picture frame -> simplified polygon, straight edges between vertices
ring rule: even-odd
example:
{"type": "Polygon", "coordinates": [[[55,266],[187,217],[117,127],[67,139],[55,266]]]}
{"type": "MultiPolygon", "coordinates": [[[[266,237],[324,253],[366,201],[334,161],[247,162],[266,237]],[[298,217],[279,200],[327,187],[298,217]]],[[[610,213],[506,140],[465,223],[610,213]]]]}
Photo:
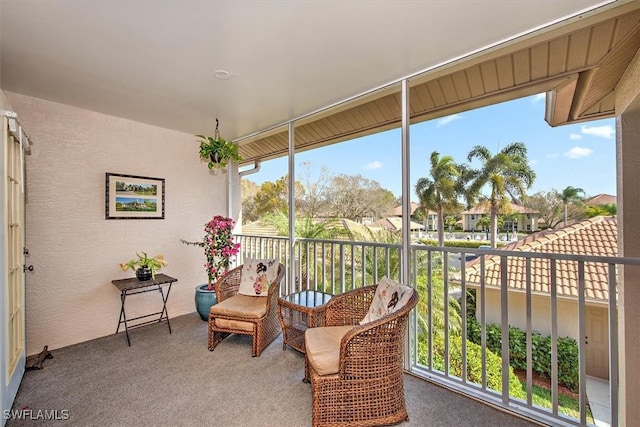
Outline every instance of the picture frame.
{"type": "Polygon", "coordinates": [[[105,176],[105,219],[165,219],[165,179],[132,175],[127,175],[111,173],[107,172],[105,176]]]}

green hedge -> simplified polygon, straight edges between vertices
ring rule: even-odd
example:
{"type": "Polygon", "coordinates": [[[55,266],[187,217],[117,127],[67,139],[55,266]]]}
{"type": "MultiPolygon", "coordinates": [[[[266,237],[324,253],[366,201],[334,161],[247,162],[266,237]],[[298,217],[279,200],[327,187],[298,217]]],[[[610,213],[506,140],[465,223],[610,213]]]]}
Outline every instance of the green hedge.
{"type": "MultiPolygon", "coordinates": [[[[481,246],[485,246],[490,245],[488,241],[461,240],[460,240],[444,240],[444,247],[454,247],[476,249],[481,246]]],[[[419,239],[419,241],[425,245],[430,246],[438,246],[438,241],[434,239],[419,239]]],[[[499,247],[505,246],[505,242],[496,242],[496,246],[499,247]]]]}
{"type": "MultiPolygon", "coordinates": [[[[482,351],[481,346],[467,340],[466,344],[467,358],[467,381],[482,385],[482,351]]],[[[502,362],[500,357],[491,351],[486,351],[487,386],[501,393],[502,389],[502,362]]],[[[462,378],[462,360],[461,337],[452,336],[449,340],[449,374],[462,378]]],[[[433,368],[444,372],[444,338],[442,334],[434,334],[433,341],[433,368]]],[[[510,366],[509,371],[509,394],[514,397],[524,399],[526,395],[521,383],[510,366]]],[[[418,362],[424,365],[428,365],[428,343],[426,335],[421,335],[419,339],[418,352],[418,362]]]]}
{"type": "MultiPolygon", "coordinates": [[[[578,346],[575,339],[568,337],[558,338],[557,348],[558,360],[558,383],[577,393],[579,385],[578,356],[578,346]]],[[[551,378],[551,336],[543,335],[533,330],[532,335],[532,369],[541,376],[551,378]]],[[[526,370],[526,358],[527,352],[525,331],[515,327],[509,326],[509,350],[510,366],[519,370],[526,370]]],[[[501,354],[501,327],[496,324],[487,324],[486,331],[487,349],[497,354],[501,354]]],[[[474,315],[469,315],[467,325],[467,336],[470,341],[479,345],[481,341],[481,327],[474,315]]]]}

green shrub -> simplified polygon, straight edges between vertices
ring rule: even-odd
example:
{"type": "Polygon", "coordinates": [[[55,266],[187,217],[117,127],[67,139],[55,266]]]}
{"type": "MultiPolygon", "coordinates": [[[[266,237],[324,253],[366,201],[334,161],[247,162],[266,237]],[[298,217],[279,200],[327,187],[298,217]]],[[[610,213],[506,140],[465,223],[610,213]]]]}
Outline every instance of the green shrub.
{"type": "MultiPolygon", "coordinates": [[[[444,245],[446,247],[452,247],[467,248],[476,249],[481,246],[489,245],[487,241],[461,240],[445,240],[444,245]]],[[[420,239],[420,242],[428,246],[438,246],[438,241],[435,239],[420,239]]],[[[496,246],[499,247],[506,245],[504,242],[496,242],[496,246]]]]}
{"type": "MultiPolygon", "coordinates": [[[[558,356],[558,383],[577,393],[579,383],[578,360],[578,346],[575,339],[568,337],[558,338],[557,352],[558,356]]],[[[532,335],[532,369],[538,374],[547,378],[551,378],[551,337],[534,331],[532,335]]],[[[519,370],[526,370],[527,355],[526,338],[526,332],[518,328],[509,326],[509,352],[510,366],[519,370]]],[[[501,327],[496,324],[487,324],[486,329],[486,339],[487,349],[498,355],[502,353],[501,327]]],[[[467,318],[467,338],[472,342],[481,345],[481,327],[474,315],[470,314],[467,318]]]]}
{"type": "Polygon", "coordinates": [[[578,362],[579,358],[579,351],[577,341],[570,337],[558,338],[558,379],[559,383],[563,384],[572,391],[577,392],[579,387],[579,366],[578,362]]]}
{"type": "MultiPolygon", "coordinates": [[[[467,340],[466,344],[467,358],[467,381],[482,385],[482,349],[479,345],[467,340]]],[[[502,392],[502,362],[500,357],[491,351],[486,351],[487,388],[502,392]]],[[[462,358],[461,337],[449,337],[449,374],[462,378],[462,358]]],[[[434,334],[433,341],[433,369],[444,371],[444,338],[442,334],[434,334]]],[[[512,397],[526,399],[526,394],[518,378],[510,366],[509,371],[509,392],[512,397]]],[[[421,335],[419,339],[418,360],[422,365],[428,365],[428,344],[426,335],[421,335]]]]}

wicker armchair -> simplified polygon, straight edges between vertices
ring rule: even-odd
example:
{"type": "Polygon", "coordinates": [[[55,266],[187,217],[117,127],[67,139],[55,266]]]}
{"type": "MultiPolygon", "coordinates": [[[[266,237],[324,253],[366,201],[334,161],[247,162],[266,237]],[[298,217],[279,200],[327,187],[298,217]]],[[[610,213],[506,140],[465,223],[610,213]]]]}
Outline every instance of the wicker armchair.
{"type": "Polygon", "coordinates": [[[280,334],[281,330],[277,312],[277,299],[279,295],[280,284],[285,272],[284,266],[279,264],[276,278],[269,287],[267,297],[262,297],[238,295],[241,280],[242,266],[237,266],[216,283],[216,293],[218,304],[211,306],[208,323],[208,348],[212,352],[219,343],[231,334],[243,334],[252,336],[252,357],[258,357],[265,348],[280,334]]]}
{"type": "Polygon", "coordinates": [[[312,426],[368,426],[394,424],[408,419],[404,396],[403,379],[403,356],[405,332],[409,313],[418,303],[418,294],[413,288],[412,295],[404,307],[375,321],[359,325],[367,312],[374,296],[377,285],[357,289],[334,297],[326,305],[325,327],[308,329],[306,335],[305,376],[311,380],[313,401],[312,414],[312,426]],[[320,362],[310,353],[315,347],[325,363],[320,362]]]}

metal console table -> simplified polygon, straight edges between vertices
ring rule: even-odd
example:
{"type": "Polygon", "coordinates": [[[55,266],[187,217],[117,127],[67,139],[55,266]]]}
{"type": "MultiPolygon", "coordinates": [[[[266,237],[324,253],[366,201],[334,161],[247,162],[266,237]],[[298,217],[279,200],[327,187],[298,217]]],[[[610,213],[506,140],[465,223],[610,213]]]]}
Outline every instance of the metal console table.
{"type": "Polygon", "coordinates": [[[129,334],[129,329],[133,329],[137,327],[152,323],[159,322],[166,320],[169,329],[169,333],[172,333],[166,306],[172,284],[178,280],[164,274],[156,274],[154,279],[146,281],[140,281],[136,278],[132,278],[116,280],[112,280],[112,284],[121,292],[121,307],[120,316],[116,332],[116,335],[119,331],[120,325],[124,323],[125,332],[128,345],[131,346],[129,334]],[[125,302],[126,296],[153,291],[157,291],[161,294],[163,305],[161,311],[127,319],[125,311],[125,302]],[[149,320],[130,326],[128,322],[150,317],[152,316],[159,316],[157,319],[149,320]],[[165,293],[162,285],[168,285],[165,293]]]}

